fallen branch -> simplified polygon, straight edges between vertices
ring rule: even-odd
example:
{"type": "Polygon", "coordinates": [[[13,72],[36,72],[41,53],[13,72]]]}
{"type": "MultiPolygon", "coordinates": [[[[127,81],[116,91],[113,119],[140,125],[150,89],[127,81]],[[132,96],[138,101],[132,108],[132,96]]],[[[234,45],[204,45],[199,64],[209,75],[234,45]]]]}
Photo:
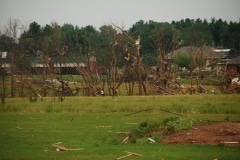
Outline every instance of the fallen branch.
{"type": "Polygon", "coordinates": [[[125,132],[117,132],[115,133],[122,134],[129,134],[130,132],[131,131],[127,131],[125,132]]]}
{"type": "Polygon", "coordinates": [[[132,154],[128,154],[126,155],[115,159],[118,160],[132,156],[132,154]]]}
{"type": "Polygon", "coordinates": [[[223,141],[219,143],[221,144],[219,145],[239,145],[240,143],[240,142],[234,141],[235,142],[227,141],[223,141]]]}
{"type": "Polygon", "coordinates": [[[125,151],[127,153],[138,156],[142,156],[142,155],[137,153],[125,151]]]}
{"type": "Polygon", "coordinates": [[[125,138],[122,142],[122,143],[126,143],[128,141],[129,137],[129,136],[125,138]]]}
{"type": "Polygon", "coordinates": [[[229,144],[239,144],[239,142],[222,142],[220,143],[229,144]]]}
{"type": "Polygon", "coordinates": [[[149,138],[147,139],[153,143],[157,142],[151,138],[149,138]]]}
{"type": "Polygon", "coordinates": [[[142,156],[142,155],[137,153],[125,151],[127,154],[127,155],[116,158],[116,160],[118,160],[126,158],[132,156],[142,156]]]}
{"type": "Polygon", "coordinates": [[[55,147],[56,147],[56,150],[59,151],[67,151],[78,150],[82,150],[85,148],[78,148],[72,149],[59,145],[55,144],[51,144],[55,147]]]}

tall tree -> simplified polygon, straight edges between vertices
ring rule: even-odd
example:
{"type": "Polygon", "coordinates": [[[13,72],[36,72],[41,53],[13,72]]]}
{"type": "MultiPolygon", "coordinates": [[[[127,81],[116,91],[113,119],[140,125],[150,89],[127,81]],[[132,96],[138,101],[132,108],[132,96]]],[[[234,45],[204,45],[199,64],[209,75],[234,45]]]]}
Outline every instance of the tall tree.
{"type": "Polygon", "coordinates": [[[230,22],[227,32],[224,37],[225,40],[224,41],[223,45],[229,48],[231,48],[237,51],[240,51],[240,20],[238,23],[234,22],[230,22]]]}
{"type": "Polygon", "coordinates": [[[41,39],[41,47],[40,49],[44,54],[49,56],[50,58],[54,52],[53,41],[53,37],[54,29],[51,27],[53,26],[51,26],[47,24],[47,25],[42,28],[41,39]]]}
{"type": "Polygon", "coordinates": [[[188,68],[189,67],[191,62],[191,58],[189,54],[185,53],[178,53],[174,58],[174,64],[178,66],[178,67],[185,68],[183,67],[188,68]]]}
{"type": "Polygon", "coordinates": [[[182,38],[184,42],[184,45],[189,46],[193,45],[202,46],[200,45],[204,42],[207,45],[212,45],[213,40],[212,39],[211,33],[207,22],[206,20],[203,21],[200,19],[199,18],[196,20],[191,19],[191,20],[187,18],[183,21],[181,21],[181,25],[183,26],[179,28],[181,40],[182,38]]]}
{"type": "Polygon", "coordinates": [[[211,34],[212,34],[214,42],[214,46],[221,47],[225,47],[223,46],[224,44],[224,34],[225,36],[228,28],[228,25],[226,21],[224,21],[221,19],[215,20],[215,18],[212,18],[210,25],[211,34]]]}
{"type": "Polygon", "coordinates": [[[39,50],[41,50],[41,27],[37,22],[33,22],[29,25],[29,29],[27,34],[29,39],[30,39],[30,44],[31,48],[30,49],[30,53],[33,54],[39,50]]]}
{"type": "Polygon", "coordinates": [[[164,56],[168,53],[172,51],[177,48],[178,42],[178,32],[175,28],[175,27],[167,23],[159,23],[156,28],[152,30],[152,43],[155,48],[155,52],[157,55],[156,54],[159,70],[159,74],[164,72],[167,69],[165,65],[166,64],[164,61],[164,56]]]}
{"type": "Polygon", "coordinates": [[[14,39],[4,34],[3,34],[1,35],[0,36],[0,51],[5,51],[9,52],[14,48],[12,47],[16,44],[15,43],[14,39]]]}

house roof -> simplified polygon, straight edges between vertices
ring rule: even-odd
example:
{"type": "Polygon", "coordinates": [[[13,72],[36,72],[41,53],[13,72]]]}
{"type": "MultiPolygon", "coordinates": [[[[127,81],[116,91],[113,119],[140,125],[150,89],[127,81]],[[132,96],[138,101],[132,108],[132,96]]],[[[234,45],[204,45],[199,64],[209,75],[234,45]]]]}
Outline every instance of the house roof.
{"type": "Polygon", "coordinates": [[[227,64],[232,64],[236,65],[234,64],[240,65],[240,56],[237,57],[230,60],[229,61],[227,64]]]}
{"type": "Polygon", "coordinates": [[[168,53],[165,57],[165,59],[173,59],[177,54],[182,53],[189,54],[187,55],[194,54],[200,54],[202,53],[205,58],[208,59],[217,59],[226,57],[227,53],[224,49],[221,53],[218,49],[217,51],[214,47],[207,46],[199,47],[188,46],[184,46],[184,47],[178,49],[172,52],[168,53]]]}
{"type": "MultiPolygon", "coordinates": [[[[32,66],[35,67],[43,67],[47,65],[44,63],[48,63],[50,61],[54,63],[54,67],[58,67],[61,65],[59,64],[60,60],[59,57],[51,57],[44,62],[44,61],[41,57],[35,56],[29,56],[25,59],[32,63],[32,66]]],[[[82,58],[78,57],[74,57],[68,56],[66,57],[62,57],[61,62],[62,62],[61,66],[64,67],[85,67],[86,65],[86,64],[82,62],[82,58]]],[[[4,52],[0,52],[0,65],[5,68],[10,67],[10,64],[12,60],[8,53],[4,52]]]]}
{"type": "MultiPolygon", "coordinates": [[[[61,59],[62,63],[75,63],[73,62],[77,63],[81,63],[82,61],[80,57],[74,57],[66,56],[68,57],[64,57],[61,59]]],[[[43,61],[40,57],[32,56],[31,57],[27,57],[27,60],[31,61],[29,62],[38,63],[42,63],[43,61]]],[[[49,57],[49,60],[55,63],[59,62],[60,61],[59,57],[49,57]]]]}
{"type": "MultiPolygon", "coordinates": [[[[63,63],[81,63],[82,61],[83,60],[79,57],[74,57],[66,56],[68,57],[63,57],[62,60],[63,63]]],[[[0,52],[0,62],[5,63],[9,63],[11,62],[11,58],[7,52],[0,52]]],[[[25,58],[27,59],[25,60],[27,60],[33,63],[42,63],[43,61],[40,57],[36,56],[29,56],[25,58]]],[[[50,59],[52,62],[56,62],[55,63],[60,61],[58,57],[49,57],[49,61],[50,59]]]]}
{"type": "MultiPolygon", "coordinates": [[[[82,63],[63,63],[62,62],[61,67],[86,67],[86,64],[82,63]]],[[[42,68],[43,67],[47,67],[47,65],[46,64],[38,63],[34,63],[33,62],[32,67],[37,67],[42,68]]],[[[54,63],[54,67],[60,67],[60,64],[58,63],[54,63]]]]}
{"type": "Polygon", "coordinates": [[[224,58],[227,59],[232,59],[237,57],[240,56],[240,51],[236,51],[234,52],[229,52],[229,54],[224,58]]]}

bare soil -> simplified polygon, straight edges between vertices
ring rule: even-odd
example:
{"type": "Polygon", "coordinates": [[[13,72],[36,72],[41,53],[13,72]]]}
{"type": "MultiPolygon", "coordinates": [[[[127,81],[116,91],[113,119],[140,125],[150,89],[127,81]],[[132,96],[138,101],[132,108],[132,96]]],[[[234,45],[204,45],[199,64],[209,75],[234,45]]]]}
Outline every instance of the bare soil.
{"type": "Polygon", "coordinates": [[[240,146],[239,141],[240,143],[240,123],[224,122],[220,122],[222,123],[209,123],[198,125],[189,130],[185,130],[173,133],[165,136],[162,140],[162,142],[167,143],[173,144],[184,143],[205,144],[209,144],[211,145],[220,144],[235,145],[240,146]]]}

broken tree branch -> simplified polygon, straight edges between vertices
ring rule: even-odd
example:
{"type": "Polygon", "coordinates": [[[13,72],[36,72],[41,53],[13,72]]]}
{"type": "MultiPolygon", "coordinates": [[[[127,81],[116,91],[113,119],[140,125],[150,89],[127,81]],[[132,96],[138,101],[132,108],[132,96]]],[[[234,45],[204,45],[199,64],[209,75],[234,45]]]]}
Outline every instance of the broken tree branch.
{"type": "Polygon", "coordinates": [[[116,160],[120,160],[131,156],[142,156],[142,155],[137,153],[125,151],[127,154],[127,155],[116,158],[116,160]]]}

